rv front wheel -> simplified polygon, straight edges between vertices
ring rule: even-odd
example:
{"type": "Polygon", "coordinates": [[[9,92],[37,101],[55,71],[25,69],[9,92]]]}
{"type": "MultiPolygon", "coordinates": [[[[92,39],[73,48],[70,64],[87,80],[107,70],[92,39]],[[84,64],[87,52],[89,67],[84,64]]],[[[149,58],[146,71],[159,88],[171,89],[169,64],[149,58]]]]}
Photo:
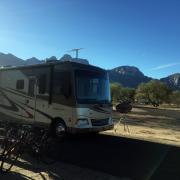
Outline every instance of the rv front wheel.
{"type": "Polygon", "coordinates": [[[65,136],[66,132],[66,125],[62,122],[57,122],[55,125],[55,135],[57,138],[61,138],[65,136]]]}

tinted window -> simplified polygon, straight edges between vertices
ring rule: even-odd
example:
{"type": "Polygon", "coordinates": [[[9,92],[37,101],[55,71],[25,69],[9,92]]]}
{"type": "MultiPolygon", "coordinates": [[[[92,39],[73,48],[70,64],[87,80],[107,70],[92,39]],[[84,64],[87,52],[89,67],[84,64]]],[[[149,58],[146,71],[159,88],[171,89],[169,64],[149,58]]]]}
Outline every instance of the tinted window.
{"type": "Polygon", "coordinates": [[[16,89],[20,90],[24,89],[24,80],[17,80],[16,85],[16,89]]]}
{"type": "Polygon", "coordinates": [[[55,72],[54,74],[53,89],[53,94],[56,95],[60,95],[65,96],[69,94],[70,92],[70,72],[55,72]]]}
{"type": "Polygon", "coordinates": [[[41,74],[38,80],[39,94],[43,94],[47,92],[46,91],[47,77],[46,74],[43,74],[42,76],[41,74]]]}
{"type": "Polygon", "coordinates": [[[36,79],[32,78],[30,79],[29,80],[29,84],[28,95],[33,97],[35,95],[35,91],[36,79]]]}
{"type": "Polygon", "coordinates": [[[110,100],[110,94],[109,81],[107,73],[104,71],[93,71],[77,70],[76,73],[76,96],[79,103],[91,103],[108,102],[109,104],[110,100]]]}

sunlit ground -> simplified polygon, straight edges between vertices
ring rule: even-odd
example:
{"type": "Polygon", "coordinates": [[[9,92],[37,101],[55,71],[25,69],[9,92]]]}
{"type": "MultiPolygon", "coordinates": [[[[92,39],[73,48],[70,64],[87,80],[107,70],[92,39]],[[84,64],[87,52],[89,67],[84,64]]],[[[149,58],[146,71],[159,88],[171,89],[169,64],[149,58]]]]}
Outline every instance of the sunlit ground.
{"type": "Polygon", "coordinates": [[[128,113],[129,114],[124,115],[120,113],[116,112],[113,113],[113,118],[115,122],[115,125],[114,130],[108,131],[106,131],[116,135],[125,136],[136,138],[144,139],[145,140],[169,144],[180,146],[180,109],[178,108],[163,108],[165,107],[156,108],[141,106],[137,106],[132,109],[132,112],[128,113]]]}

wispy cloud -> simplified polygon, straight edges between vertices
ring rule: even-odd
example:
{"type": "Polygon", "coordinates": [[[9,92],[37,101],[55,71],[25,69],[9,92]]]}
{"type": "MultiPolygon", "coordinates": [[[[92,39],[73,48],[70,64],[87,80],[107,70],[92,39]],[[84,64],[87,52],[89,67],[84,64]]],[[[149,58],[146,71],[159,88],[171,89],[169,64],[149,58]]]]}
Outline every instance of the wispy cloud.
{"type": "Polygon", "coordinates": [[[180,61],[179,63],[171,63],[158,66],[151,69],[152,70],[158,70],[167,68],[172,67],[178,65],[180,65],[180,61]]]}

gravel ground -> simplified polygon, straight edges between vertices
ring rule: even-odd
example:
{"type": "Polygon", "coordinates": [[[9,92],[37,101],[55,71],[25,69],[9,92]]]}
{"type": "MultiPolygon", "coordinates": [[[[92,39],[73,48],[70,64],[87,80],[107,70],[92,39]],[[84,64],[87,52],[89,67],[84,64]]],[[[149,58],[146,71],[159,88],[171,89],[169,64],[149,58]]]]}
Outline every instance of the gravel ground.
{"type": "Polygon", "coordinates": [[[122,113],[114,112],[115,126],[113,130],[106,132],[116,135],[132,138],[145,140],[155,142],[172,145],[179,146],[180,148],[180,109],[162,109],[158,108],[142,107],[136,107],[138,108],[133,108],[131,112],[125,115],[120,114],[122,113]]]}

